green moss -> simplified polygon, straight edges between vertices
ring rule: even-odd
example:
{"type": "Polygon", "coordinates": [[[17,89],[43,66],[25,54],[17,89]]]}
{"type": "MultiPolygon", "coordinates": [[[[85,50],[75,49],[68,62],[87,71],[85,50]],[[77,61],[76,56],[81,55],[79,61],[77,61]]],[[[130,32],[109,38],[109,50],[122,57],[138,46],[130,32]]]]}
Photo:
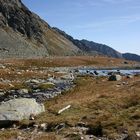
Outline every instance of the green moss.
{"type": "Polygon", "coordinates": [[[44,90],[51,88],[54,88],[55,85],[51,83],[42,83],[44,84],[40,84],[38,88],[44,90]]]}

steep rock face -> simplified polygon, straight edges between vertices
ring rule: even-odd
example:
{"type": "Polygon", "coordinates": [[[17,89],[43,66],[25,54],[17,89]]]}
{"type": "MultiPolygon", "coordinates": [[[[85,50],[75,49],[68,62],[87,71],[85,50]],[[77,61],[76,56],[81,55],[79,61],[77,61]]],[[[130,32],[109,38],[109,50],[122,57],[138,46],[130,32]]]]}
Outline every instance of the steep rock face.
{"type": "Polygon", "coordinates": [[[122,54],[118,52],[110,47],[106,45],[93,42],[94,41],[83,40],[79,40],[75,39],[69,35],[57,28],[52,28],[55,30],[65,37],[66,38],[73,42],[74,46],[75,45],[81,50],[87,54],[92,55],[96,54],[110,56],[108,57],[122,58],[122,54]]]}
{"type": "Polygon", "coordinates": [[[40,26],[41,26],[39,22],[39,17],[32,13],[22,4],[20,0],[2,0],[0,1],[1,9],[0,7],[1,16],[3,20],[1,20],[1,24],[0,25],[4,27],[4,26],[8,26],[12,28],[15,31],[17,31],[24,35],[25,35],[30,38],[32,37],[38,40],[39,41],[41,41],[41,36],[43,32],[41,30],[40,26]]]}
{"type": "Polygon", "coordinates": [[[67,39],[62,36],[57,32],[52,30],[50,26],[38,16],[30,11],[21,1],[22,0],[0,0],[0,56],[3,57],[34,57],[38,56],[59,55],[72,55],[76,54],[81,51],[72,43],[67,39]]]}

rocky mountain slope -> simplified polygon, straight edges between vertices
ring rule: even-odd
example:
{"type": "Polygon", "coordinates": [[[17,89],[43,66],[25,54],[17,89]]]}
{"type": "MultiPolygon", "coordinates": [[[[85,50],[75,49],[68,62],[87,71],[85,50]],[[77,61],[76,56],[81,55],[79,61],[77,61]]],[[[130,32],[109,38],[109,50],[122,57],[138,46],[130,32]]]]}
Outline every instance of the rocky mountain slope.
{"type": "Polygon", "coordinates": [[[55,27],[52,29],[58,32],[63,36],[69,40],[81,50],[87,54],[91,55],[100,54],[98,55],[103,55],[116,58],[123,58],[127,60],[140,61],[140,56],[135,54],[127,53],[123,54],[108,46],[104,44],[94,43],[96,42],[85,40],[86,39],[81,40],[75,39],[74,38],[63,31],[55,27]]]}
{"type": "Polygon", "coordinates": [[[87,52],[85,53],[93,55],[96,54],[105,55],[111,57],[118,58],[122,58],[122,54],[108,46],[103,44],[96,43],[92,41],[85,40],[83,39],[84,40],[79,40],[75,39],[69,35],[57,28],[53,28],[54,30],[58,32],[66,38],[73,42],[74,46],[75,45],[84,52],[87,52]]]}
{"type": "Polygon", "coordinates": [[[0,0],[0,56],[3,57],[35,57],[39,56],[58,55],[76,55],[78,54],[80,50],[70,41],[61,35],[57,32],[52,30],[50,26],[38,16],[30,11],[21,1],[22,0],[0,0]]]}
{"type": "Polygon", "coordinates": [[[123,55],[123,59],[124,58],[127,60],[139,61],[140,63],[140,56],[136,54],[128,53],[124,53],[123,55]]]}
{"type": "Polygon", "coordinates": [[[131,54],[122,54],[110,47],[106,45],[93,42],[94,41],[83,40],[79,40],[75,39],[69,35],[57,28],[52,28],[48,23],[43,20],[37,15],[31,12],[21,1],[22,0],[0,0],[0,58],[7,58],[11,57],[22,58],[42,57],[51,56],[65,56],[70,55],[68,56],[77,55],[105,55],[110,57],[121,58],[125,58],[129,60],[133,60],[140,61],[140,56],[131,54]]]}

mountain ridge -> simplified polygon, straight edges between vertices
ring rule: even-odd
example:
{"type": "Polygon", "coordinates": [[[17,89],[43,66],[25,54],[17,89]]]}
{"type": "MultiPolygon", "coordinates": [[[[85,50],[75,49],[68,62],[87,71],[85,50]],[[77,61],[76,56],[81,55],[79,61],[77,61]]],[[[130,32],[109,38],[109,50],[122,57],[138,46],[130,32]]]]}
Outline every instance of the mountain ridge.
{"type": "Polygon", "coordinates": [[[131,53],[123,53],[122,56],[123,54],[123,58],[125,58],[127,60],[139,61],[140,63],[140,55],[135,54],[131,53]]]}
{"type": "Polygon", "coordinates": [[[0,51],[0,56],[3,57],[43,57],[51,55],[77,55],[80,51],[79,49],[68,40],[62,36],[58,33],[54,32],[49,24],[43,20],[37,15],[30,11],[21,1],[22,0],[0,0],[0,51]]]}
{"type": "Polygon", "coordinates": [[[75,39],[71,36],[69,35],[65,32],[55,27],[52,28],[55,30],[71,41],[77,46],[78,46],[78,48],[90,54],[94,53],[95,54],[105,55],[105,56],[117,58],[123,58],[127,60],[140,61],[140,55],[129,53],[121,53],[110,47],[104,44],[98,43],[91,41],[90,41],[83,39],[81,40],[75,39]]]}
{"type": "Polygon", "coordinates": [[[114,49],[104,44],[96,43],[92,41],[90,41],[83,39],[82,40],[74,39],[74,38],[63,31],[55,27],[53,27],[53,30],[55,30],[68,39],[73,42],[74,46],[75,45],[80,49],[85,52],[89,54],[95,54],[97,53],[101,55],[101,54],[104,55],[111,57],[120,58],[122,58],[122,54],[117,51],[114,49]]]}
{"type": "Polygon", "coordinates": [[[22,2],[21,0],[0,0],[0,58],[28,58],[39,57],[58,56],[62,56],[85,55],[104,55],[109,57],[120,58],[124,58],[128,60],[140,61],[140,57],[139,55],[131,54],[123,54],[108,46],[104,44],[97,43],[92,41],[85,40],[85,39],[81,40],[75,39],[71,36],[67,34],[63,31],[55,27],[51,27],[47,22],[42,19],[37,15],[29,10],[22,2]]]}

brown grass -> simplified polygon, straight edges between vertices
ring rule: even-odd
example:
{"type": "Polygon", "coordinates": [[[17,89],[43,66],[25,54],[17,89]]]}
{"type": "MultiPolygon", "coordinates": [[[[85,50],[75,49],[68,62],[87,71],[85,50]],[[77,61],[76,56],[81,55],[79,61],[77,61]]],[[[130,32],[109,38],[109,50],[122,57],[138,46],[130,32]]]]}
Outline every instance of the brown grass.
{"type": "MultiPolygon", "coordinates": [[[[140,124],[140,110],[139,112],[140,104],[140,93],[140,77],[135,77],[135,79],[127,79],[123,78],[123,81],[115,82],[111,82],[106,79],[108,78],[100,77],[102,78],[86,77],[78,77],[75,82],[77,86],[72,90],[56,98],[45,103],[46,112],[40,115],[35,119],[36,123],[47,123],[58,124],[62,122],[65,122],[71,126],[75,126],[79,122],[84,122],[90,125],[97,126],[100,122],[102,126],[104,134],[108,135],[110,137],[114,137],[120,132],[126,128],[132,134],[135,130],[139,130],[140,124]],[[71,108],[60,115],[56,115],[58,111],[69,104],[73,106],[71,108]],[[128,85],[123,85],[122,82],[124,81],[128,82],[128,85]],[[115,86],[120,83],[120,87],[115,86]]],[[[34,59],[29,59],[25,60],[19,59],[5,60],[1,60],[0,63],[6,64],[7,68],[5,69],[0,69],[0,78],[6,79],[13,80],[12,84],[14,85],[14,88],[25,88],[23,81],[33,78],[41,78],[46,79],[48,74],[54,75],[54,73],[40,73],[41,67],[70,66],[95,66],[99,67],[106,66],[132,66],[135,62],[129,62],[129,65],[123,65],[124,60],[120,59],[116,59],[101,57],[87,57],[58,57],[54,58],[34,59]],[[17,69],[21,70],[21,74],[17,74],[17,69]],[[38,70],[34,70],[37,66],[38,70]],[[25,70],[33,70],[31,71],[27,71],[25,70]]],[[[5,130],[4,132],[0,131],[0,140],[7,139],[17,135],[20,132],[16,130],[9,131],[5,130]]],[[[39,139],[43,140],[47,139],[54,140],[60,137],[55,135],[55,133],[48,134],[39,136],[34,140],[39,139]]],[[[10,85],[0,82],[0,89],[11,89],[10,85]]],[[[71,131],[68,127],[64,131],[71,131]]],[[[55,72],[55,76],[62,76],[56,73],[55,72]]],[[[26,133],[25,136],[31,135],[26,133]]],[[[64,135],[63,131],[60,135],[64,135]]]]}
{"type": "Polygon", "coordinates": [[[110,82],[103,78],[96,79],[89,77],[84,77],[86,78],[82,78],[78,78],[76,82],[77,83],[77,87],[75,89],[68,93],[51,101],[47,102],[46,103],[45,105],[47,110],[46,113],[40,115],[36,121],[40,123],[45,122],[57,124],[57,123],[66,122],[71,125],[75,126],[77,122],[82,121],[88,124],[96,126],[99,122],[100,122],[103,128],[104,134],[105,134],[111,137],[115,136],[119,131],[127,129],[131,133],[139,129],[140,121],[140,114],[139,110],[140,104],[139,100],[140,98],[139,91],[140,93],[140,83],[137,78],[135,83],[131,80],[126,79],[124,79],[128,81],[130,85],[124,85],[119,88],[116,87],[116,84],[121,82],[110,82]],[[68,105],[72,105],[72,108],[58,116],[56,114],[58,110],[68,105]],[[135,94],[131,86],[136,84],[137,83],[138,84],[135,88],[135,94]]]}
{"type": "Polygon", "coordinates": [[[20,68],[24,69],[28,68],[33,68],[34,66],[41,67],[51,67],[70,66],[96,66],[100,67],[104,66],[131,66],[137,62],[128,61],[129,64],[128,65],[126,64],[124,65],[124,61],[126,61],[127,60],[104,57],[83,56],[74,56],[72,57],[52,57],[48,58],[32,59],[10,59],[2,60],[0,61],[1,63],[5,63],[6,65],[20,68]]]}
{"type": "MultiPolygon", "coordinates": [[[[111,82],[104,78],[83,77],[79,77],[75,82],[77,85],[73,90],[58,97],[45,103],[46,112],[40,115],[35,119],[36,123],[42,123],[57,124],[65,122],[71,126],[75,126],[79,122],[84,122],[90,125],[97,126],[100,122],[103,128],[103,133],[111,138],[117,137],[117,134],[123,132],[123,130],[128,130],[130,134],[139,129],[140,125],[140,114],[139,110],[140,104],[139,99],[140,101],[140,77],[135,78],[135,81],[131,79],[123,79],[123,81],[115,82],[111,82]],[[69,104],[73,106],[70,109],[64,112],[60,115],[56,115],[59,110],[69,104]],[[120,87],[116,87],[116,85],[121,83],[124,81],[128,82],[128,85],[121,85],[120,87]]],[[[53,133],[51,134],[48,133],[47,136],[41,135],[40,139],[44,140],[47,138],[51,140],[56,139],[60,137],[56,136],[55,138],[53,133]]],[[[67,127],[64,132],[68,131],[70,133],[71,130],[67,127]]],[[[4,134],[0,132],[0,136],[5,136],[4,134]]],[[[63,136],[63,131],[59,134],[63,136]]],[[[12,135],[10,131],[8,135],[12,135]]]]}

